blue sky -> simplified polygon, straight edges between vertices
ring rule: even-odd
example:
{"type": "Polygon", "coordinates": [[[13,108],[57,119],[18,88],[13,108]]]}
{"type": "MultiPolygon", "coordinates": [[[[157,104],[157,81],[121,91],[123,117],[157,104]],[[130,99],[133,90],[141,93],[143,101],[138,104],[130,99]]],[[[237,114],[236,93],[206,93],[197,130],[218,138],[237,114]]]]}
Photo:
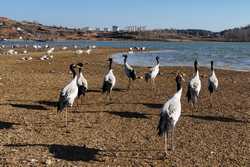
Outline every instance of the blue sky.
{"type": "Polygon", "coordinates": [[[0,16],[5,16],[13,19],[20,20],[38,21],[41,23],[49,25],[59,25],[73,27],[82,27],[86,26],[101,27],[116,25],[123,27],[129,25],[144,25],[150,28],[176,28],[180,29],[193,28],[205,29],[214,31],[218,31],[229,28],[243,26],[250,24],[250,0],[2,0],[0,8],[0,16]]]}

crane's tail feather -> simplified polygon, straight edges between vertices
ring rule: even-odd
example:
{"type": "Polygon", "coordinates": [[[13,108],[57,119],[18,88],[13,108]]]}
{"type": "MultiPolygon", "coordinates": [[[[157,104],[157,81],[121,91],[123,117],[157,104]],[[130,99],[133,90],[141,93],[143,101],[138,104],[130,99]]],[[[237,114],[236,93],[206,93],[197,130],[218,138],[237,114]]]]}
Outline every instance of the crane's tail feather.
{"type": "Polygon", "coordinates": [[[148,82],[150,78],[150,74],[148,73],[146,73],[144,79],[145,77],[145,81],[148,82]]]}
{"type": "Polygon", "coordinates": [[[214,85],[213,87],[212,83],[209,83],[208,89],[210,93],[210,94],[214,92],[214,85]]]}
{"type": "Polygon", "coordinates": [[[137,78],[135,70],[132,70],[130,73],[130,75],[133,81],[134,80],[137,78]]]}
{"type": "Polygon", "coordinates": [[[110,93],[112,85],[113,84],[107,81],[104,81],[102,88],[102,93],[108,92],[109,93],[110,93]]]}
{"type": "Polygon", "coordinates": [[[198,99],[198,92],[196,90],[192,89],[190,85],[189,84],[186,96],[188,99],[188,103],[191,102],[194,104],[197,103],[198,99]]]}
{"type": "Polygon", "coordinates": [[[159,137],[160,136],[163,136],[163,134],[168,133],[169,129],[170,130],[172,122],[172,118],[169,117],[167,113],[168,112],[161,112],[160,117],[159,123],[157,128],[158,132],[159,137]]]}
{"type": "Polygon", "coordinates": [[[67,105],[68,104],[66,98],[65,100],[65,95],[64,97],[61,93],[59,99],[59,101],[57,103],[57,112],[62,112],[63,110],[67,105]]]}
{"type": "Polygon", "coordinates": [[[81,95],[85,96],[85,94],[87,90],[88,89],[84,86],[79,86],[78,89],[78,99],[81,95]]]}
{"type": "Polygon", "coordinates": [[[190,102],[191,98],[191,86],[189,85],[187,90],[186,97],[188,98],[188,102],[190,102]]]}

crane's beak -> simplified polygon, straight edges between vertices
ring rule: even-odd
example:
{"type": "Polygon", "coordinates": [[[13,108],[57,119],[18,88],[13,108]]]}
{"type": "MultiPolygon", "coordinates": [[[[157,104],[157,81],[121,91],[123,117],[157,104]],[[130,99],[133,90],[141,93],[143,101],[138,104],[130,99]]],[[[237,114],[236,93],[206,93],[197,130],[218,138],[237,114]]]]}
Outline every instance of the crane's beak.
{"type": "Polygon", "coordinates": [[[185,81],[184,76],[185,78],[186,74],[181,72],[178,72],[177,75],[179,75],[181,78],[184,83],[185,81]]]}
{"type": "Polygon", "coordinates": [[[186,74],[185,73],[181,73],[182,79],[185,83],[185,81],[186,74]]]}

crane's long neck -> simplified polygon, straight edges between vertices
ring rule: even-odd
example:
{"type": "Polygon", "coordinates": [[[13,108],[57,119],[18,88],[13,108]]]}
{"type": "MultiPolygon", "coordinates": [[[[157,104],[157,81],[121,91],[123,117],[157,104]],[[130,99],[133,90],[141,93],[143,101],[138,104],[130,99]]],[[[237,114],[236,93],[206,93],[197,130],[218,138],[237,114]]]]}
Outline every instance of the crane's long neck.
{"type": "Polygon", "coordinates": [[[83,73],[82,72],[82,68],[79,68],[79,74],[83,73]]]}
{"type": "Polygon", "coordinates": [[[211,62],[211,71],[213,72],[214,71],[213,62],[211,62]]]}
{"type": "Polygon", "coordinates": [[[157,63],[158,66],[159,64],[159,59],[156,59],[157,63]]]}
{"type": "Polygon", "coordinates": [[[182,89],[182,87],[181,82],[177,81],[177,92],[182,89]]]}
{"type": "Polygon", "coordinates": [[[72,66],[70,69],[73,75],[73,78],[75,78],[76,74],[76,72],[72,66]]]}
{"type": "Polygon", "coordinates": [[[127,62],[127,57],[125,57],[124,60],[124,64],[128,63],[127,62]]]}
{"type": "Polygon", "coordinates": [[[197,64],[195,64],[195,73],[197,73],[198,69],[197,64]]]}
{"type": "Polygon", "coordinates": [[[182,87],[180,85],[179,89],[177,86],[177,91],[175,95],[178,99],[181,99],[182,91],[182,87]]]}
{"type": "Polygon", "coordinates": [[[109,68],[110,71],[112,68],[112,61],[110,61],[109,68]]]}

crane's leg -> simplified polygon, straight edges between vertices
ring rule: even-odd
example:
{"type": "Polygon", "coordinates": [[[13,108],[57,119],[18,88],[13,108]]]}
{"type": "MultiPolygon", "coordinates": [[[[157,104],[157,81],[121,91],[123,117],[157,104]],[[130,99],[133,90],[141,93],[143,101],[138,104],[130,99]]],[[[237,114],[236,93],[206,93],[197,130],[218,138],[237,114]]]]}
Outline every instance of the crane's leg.
{"type": "Polygon", "coordinates": [[[110,90],[109,97],[109,101],[111,104],[112,100],[111,92],[110,90]]]}
{"type": "Polygon", "coordinates": [[[156,86],[155,88],[155,80],[153,78],[152,81],[153,90],[155,90],[156,86]]]}
{"type": "Polygon", "coordinates": [[[86,113],[85,114],[85,122],[86,122],[88,127],[91,127],[91,125],[88,120],[86,113]]]}
{"type": "Polygon", "coordinates": [[[76,111],[74,112],[77,112],[79,108],[79,98],[77,98],[76,101],[76,111]]]}
{"type": "Polygon", "coordinates": [[[210,95],[210,106],[212,109],[213,105],[213,101],[212,98],[213,100],[212,94],[211,92],[210,95]]]}
{"type": "Polygon", "coordinates": [[[111,98],[111,92],[112,91],[106,93],[106,105],[108,105],[112,99],[111,98]]]}
{"type": "Polygon", "coordinates": [[[107,95],[108,103],[110,103],[111,99],[111,98],[110,95],[111,97],[110,93],[111,93],[110,91],[107,95]]]}
{"type": "Polygon", "coordinates": [[[150,79],[151,89],[152,91],[153,89],[153,83],[152,79],[150,79]]]}
{"type": "Polygon", "coordinates": [[[80,107],[79,103],[80,99],[78,97],[76,100],[76,104],[74,108],[74,111],[72,111],[76,113],[80,111],[80,107]]]}
{"type": "Polygon", "coordinates": [[[197,107],[196,112],[199,112],[200,110],[200,106],[197,102],[197,107]]]}
{"type": "Polygon", "coordinates": [[[198,95],[196,98],[196,102],[195,100],[197,106],[196,111],[196,112],[200,111],[200,107],[199,103],[200,101],[198,99],[198,95]]]}
{"type": "Polygon", "coordinates": [[[81,105],[78,104],[77,112],[80,112],[81,105]]]}
{"type": "Polygon", "coordinates": [[[165,153],[167,157],[168,151],[167,153],[168,145],[168,138],[167,140],[168,136],[168,132],[167,131],[164,135],[165,139],[165,153]]]}
{"type": "Polygon", "coordinates": [[[131,84],[131,79],[129,77],[128,89],[129,91],[131,84]]]}
{"type": "Polygon", "coordinates": [[[171,145],[172,147],[171,148],[173,152],[175,148],[174,141],[174,129],[173,127],[171,134],[171,145]]]}
{"type": "MultiPolygon", "coordinates": [[[[81,97],[81,106],[83,103],[83,97],[81,97]]],[[[85,95],[83,95],[84,97],[85,100],[85,95]]]]}
{"type": "Polygon", "coordinates": [[[191,108],[192,106],[191,112],[192,117],[193,115],[193,114],[195,107],[194,103],[191,101],[191,108]]]}
{"type": "Polygon", "coordinates": [[[66,128],[67,126],[67,117],[68,107],[66,107],[65,118],[66,116],[66,128]]]}

